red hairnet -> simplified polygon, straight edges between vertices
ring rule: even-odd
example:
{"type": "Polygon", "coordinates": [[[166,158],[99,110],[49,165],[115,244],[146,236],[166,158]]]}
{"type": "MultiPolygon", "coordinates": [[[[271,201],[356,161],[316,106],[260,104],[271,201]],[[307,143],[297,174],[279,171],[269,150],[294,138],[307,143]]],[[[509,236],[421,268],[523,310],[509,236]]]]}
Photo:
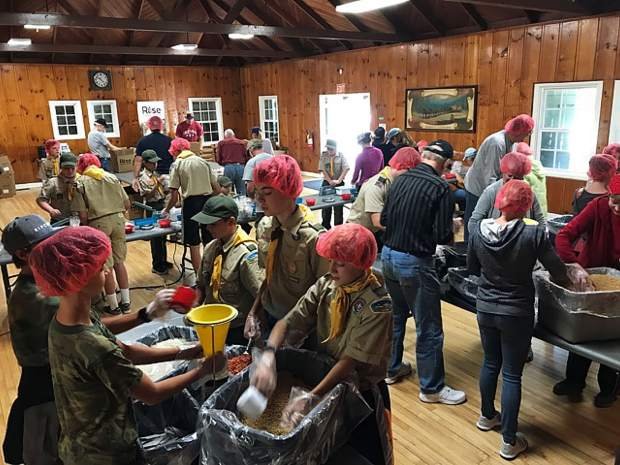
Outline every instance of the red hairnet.
{"type": "Polygon", "coordinates": [[[32,270],[36,282],[42,293],[47,296],[63,296],[76,293],[86,285],[102,268],[111,252],[111,245],[110,240],[106,234],[96,229],[86,226],[66,228],[35,246],[29,257],[29,264],[32,270]]]}
{"type": "Polygon", "coordinates": [[[423,140],[418,141],[416,145],[418,151],[422,151],[424,148],[425,147],[429,145],[429,143],[427,140],[421,139],[423,140]]]}
{"type": "Polygon", "coordinates": [[[612,143],[610,144],[604,148],[603,153],[604,154],[608,154],[613,156],[618,159],[620,159],[620,143],[612,143]]]}
{"type": "Polygon", "coordinates": [[[521,153],[525,155],[530,156],[533,154],[533,149],[525,142],[520,142],[516,144],[515,151],[516,152],[521,153]]]}
{"type": "Polygon", "coordinates": [[[361,269],[370,269],[377,257],[377,246],[376,241],[372,233],[366,228],[360,225],[352,223],[347,223],[339,225],[320,235],[317,241],[316,246],[317,253],[321,256],[328,259],[350,264],[356,268],[361,269]]]}
{"type": "Polygon", "coordinates": [[[148,119],[147,123],[147,127],[151,130],[160,130],[162,127],[163,122],[161,118],[158,116],[153,116],[148,119]]]}
{"type": "Polygon", "coordinates": [[[516,178],[521,178],[530,173],[532,165],[531,160],[528,156],[518,152],[510,152],[503,157],[500,162],[500,170],[502,174],[509,174],[516,178]]]}
{"type": "Polygon", "coordinates": [[[61,147],[60,146],[60,142],[54,139],[49,139],[45,141],[44,145],[46,152],[50,152],[48,151],[55,146],[61,147]]]}
{"type": "Polygon", "coordinates": [[[300,168],[295,159],[287,155],[278,155],[265,160],[260,163],[255,167],[253,175],[254,183],[259,184],[264,184],[272,188],[293,199],[299,196],[303,189],[303,181],[300,168]]]}
{"type": "Polygon", "coordinates": [[[614,156],[610,154],[598,154],[591,157],[589,161],[589,168],[588,175],[593,181],[608,182],[617,170],[618,162],[614,156]]]}
{"type": "Polygon", "coordinates": [[[95,154],[91,153],[84,153],[79,156],[77,164],[76,171],[81,174],[90,166],[94,165],[101,168],[101,163],[99,159],[95,154]]]}
{"type": "Polygon", "coordinates": [[[612,178],[609,184],[609,188],[608,188],[611,195],[620,195],[620,174],[615,174],[612,178]]]}
{"type": "Polygon", "coordinates": [[[530,209],[533,202],[533,193],[528,183],[524,181],[513,179],[504,184],[497,195],[494,207],[503,212],[514,214],[523,217],[530,209]]]}
{"type": "Polygon", "coordinates": [[[506,124],[504,130],[510,135],[522,135],[531,133],[534,128],[535,123],[533,118],[526,114],[521,114],[510,120],[506,124]]]}
{"type": "Polygon", "coordinates": [[[183,138],[179,138],[177,137],[172,140],[169,150],[170,155],[177,155],[181,152],[185,150],[190,150],[191,144],[190,146],[190,142],[183,138]]]}
{"type": "Polygon", "coordinates": [[[421,156],[419,152],[414,148],[410,147],[403,147],[398,150],[390,160],[388,164],[392,168],[396,170],[401,170],[413,168],[418,165],[421,161],[421,156]]]}

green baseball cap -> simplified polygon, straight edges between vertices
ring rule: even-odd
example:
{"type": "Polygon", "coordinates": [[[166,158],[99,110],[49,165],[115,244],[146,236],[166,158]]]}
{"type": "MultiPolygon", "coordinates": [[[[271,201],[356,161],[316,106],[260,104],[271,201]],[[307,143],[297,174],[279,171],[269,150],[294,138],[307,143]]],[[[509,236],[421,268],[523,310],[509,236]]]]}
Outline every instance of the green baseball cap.
{"type": "Polygon", "coordinates": [[[227,187],[232,185],[232,182],[230,178],[222,175],[223,176],[218,176],[217,181],[219,185],[223,187],[227,187]]]}
{"type": "Polygon", "coordinates": [[[264,144],[263,145],[263,140],[259,139],[251,139],[248,144],[248,149],[250,152],[257,149],[262,149],[264,144]]]}
{"type": "Polygon", "coordinates": [[[218,195],[208,199],[201,212],[192,217],[191,219],[202,224],[213,224],[221,220],[233,217],[236,219],[238,216],[238,208],[236,203],[230,196],[218,195]]]}
{"type": "Polygon", "coordinates": [[[148,162],[155,163],[161,160],[161,159],[154,150],[150,149],[149,149],[142,151],[142,157],[143,161],[148,162]]]}
{"type": "Polygon", "coordinates": [[[73,154],[69,152],[68,152],[61,154],[59,161],[59,165],[61,168],[66,167],[75,167],[77,163],[77,157],[73,154]]]}

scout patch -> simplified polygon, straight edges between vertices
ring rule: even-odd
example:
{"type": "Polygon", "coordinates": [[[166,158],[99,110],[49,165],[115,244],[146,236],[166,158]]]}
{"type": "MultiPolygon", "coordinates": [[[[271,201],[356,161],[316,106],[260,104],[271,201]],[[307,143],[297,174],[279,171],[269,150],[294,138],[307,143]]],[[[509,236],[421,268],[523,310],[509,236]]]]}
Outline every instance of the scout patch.
{"type": "Polygon", "coordinates": [[[392,303],[391,299],[381,299],[376,301],[375,301],[370,305],[372,312],[377,313],[383,313],[392,311],[392,303]]]}
{"type": "Polygon", "coordinates": [[[258,256],[258,251],[256,250],[246,255],[246,260],[250,262],[257,260],[258,256]]]}
{"type": "Polygon", "coordinates": [[[357,299],[352,305],[352,310],[354,314],[357,314],[362,311],[363,307],[364,308],[366,304],[365,300],[360,298],[361,299],[357,299]]]}
{"type": "Polygon", "coordinates": [[[287,265],[288,272],[291,273],[296,273],[297,269],[297,267],[294,261],[290,261],[287,265]]]}

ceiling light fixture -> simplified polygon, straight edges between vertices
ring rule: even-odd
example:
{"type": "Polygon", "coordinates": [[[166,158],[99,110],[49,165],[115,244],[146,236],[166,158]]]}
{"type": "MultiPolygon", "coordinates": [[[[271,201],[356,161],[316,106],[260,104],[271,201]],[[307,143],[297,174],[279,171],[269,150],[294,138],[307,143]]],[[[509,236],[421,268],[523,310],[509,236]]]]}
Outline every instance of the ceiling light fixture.
{"type": "Polygon", "coordinates": [[[189,43],[182,43],[174,45],[171,48],[175,50],[182,51],[192,51],[197,49],[198,45],[197,44],[189,43]]]}
{"type": "Polygon", "coordinates": [[[50,30],[52,26],[48,25],[43,25],[29,24],[25,24],[24,27],[24,29],[35,30],[39,31],[40,30],[50,30]]]}
{"type": "Polygon", "coordinates": [[[338,5],[335,10],[340,13],[351,13],[356,14],[363,13],[404,3],[408,0],[357,0],[349,3],[338,5]]]}
{"type": "Polygon", "coordinates": [[[29,46],[32,44],[32,40],[29,38],[12,38],[8,40],[7,44],[10,46],[14,46],[18,47],[29,46]]]}
{"type": "Polygon", "coordinates": [[[248,40],[253,38],[254,36],[253,34],[235,33],[231,33],[227,35],[230,39],[237,40],[248,40]]]}

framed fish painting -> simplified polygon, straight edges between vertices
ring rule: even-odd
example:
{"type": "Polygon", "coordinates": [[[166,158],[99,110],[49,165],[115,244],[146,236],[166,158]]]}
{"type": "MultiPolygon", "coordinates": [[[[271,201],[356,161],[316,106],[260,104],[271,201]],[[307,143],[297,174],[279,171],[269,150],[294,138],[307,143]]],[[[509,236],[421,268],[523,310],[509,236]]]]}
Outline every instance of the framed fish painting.
{"type": "Polygon", "coordinates": [[[406,90],[406,129],[413,131],[454,132],[475,132],[476,128],[478,85],[466,86],[434,88],[419,88],[406,90]]]}

